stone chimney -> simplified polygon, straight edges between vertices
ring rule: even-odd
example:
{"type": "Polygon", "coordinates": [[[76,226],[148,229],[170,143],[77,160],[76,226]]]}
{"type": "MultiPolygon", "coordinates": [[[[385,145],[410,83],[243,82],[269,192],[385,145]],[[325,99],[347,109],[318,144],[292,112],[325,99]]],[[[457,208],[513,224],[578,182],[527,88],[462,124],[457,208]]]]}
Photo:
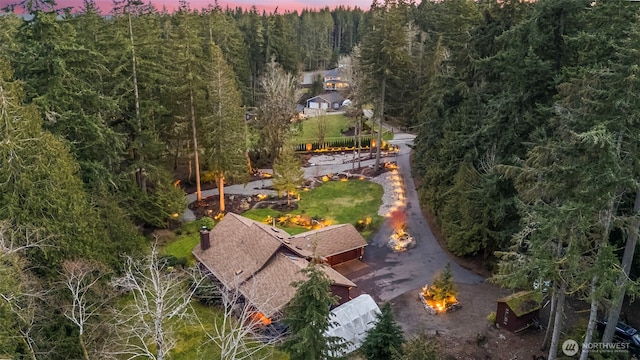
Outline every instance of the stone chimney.
{"type": "Polygon", "coordinates": [[[210,233],[206,227],[207,226],[203,226],[200,232],[200,246],[202,251],[206,250],[211,247],[210,246],[210,233]]]}

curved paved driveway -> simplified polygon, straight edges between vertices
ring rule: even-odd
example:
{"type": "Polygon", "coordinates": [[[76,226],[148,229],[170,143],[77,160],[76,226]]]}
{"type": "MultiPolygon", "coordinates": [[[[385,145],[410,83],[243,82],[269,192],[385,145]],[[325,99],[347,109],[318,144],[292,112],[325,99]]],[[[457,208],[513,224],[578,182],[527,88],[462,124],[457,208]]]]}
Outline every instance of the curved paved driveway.
{"type": "Polygon", "coordinates": [[[484,282],[484,278],[472,272],[457,265],[439,245],[421,212],[417,193],[411,172],[409,155],[411,150],[409,146],[413,141],[414,136],[401,133],[396,135],[392,143],[400,146],[400,151],[397,157],[398,170],[401,175],[405,191],[406,204],[398,210],[404,210],[406,214],[407,230],[416,240],[416,246],[405,252],[395,253],[390,250],[387,245],[388,240],[393,231],[391,224],[388,219],[374,236],[365,250],[364,261],[368,267],[350,274],[349,278],[358,285],[359,289],[370,294],[379,301],[387,301],[407,292],[418,289],[431,282],[434,276],[450,262],[452,267],[454,280],[459,283],[476,284],[484,282]]]}

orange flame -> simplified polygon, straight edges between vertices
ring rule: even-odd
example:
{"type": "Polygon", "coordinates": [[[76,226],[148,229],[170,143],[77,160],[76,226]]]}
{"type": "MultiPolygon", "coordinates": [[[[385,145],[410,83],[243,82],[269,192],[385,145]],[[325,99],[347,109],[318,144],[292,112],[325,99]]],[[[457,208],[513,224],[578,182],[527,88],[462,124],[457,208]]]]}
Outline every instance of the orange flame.
{"type": "Polygon", "coordinates": [[[403,230],[404,227],[406,222],[406,214],[402,211],[398,210],[394,210],[390,215],[391,223],[392,227],[397,231],[403,230]]]}

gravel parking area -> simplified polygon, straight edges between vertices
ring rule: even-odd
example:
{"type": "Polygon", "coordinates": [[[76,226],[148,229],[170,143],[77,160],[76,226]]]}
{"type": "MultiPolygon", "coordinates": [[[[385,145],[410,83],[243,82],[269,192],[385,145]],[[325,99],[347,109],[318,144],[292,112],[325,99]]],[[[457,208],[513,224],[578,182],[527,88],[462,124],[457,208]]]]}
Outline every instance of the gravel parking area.
{"type": "Polygon", "coordinates": [[[490,312],[496,311],[496,301],[510,292],[490,284],[456,284],[459,291],[457,298],[463,307],[455,312],[435,315],[428,314],[419,298],[420,289],[408,292],[391,300],[395,320],[401,325],[407,338],[423,334],[433,338],[439,345],[440,352],[444,354],[446,359],[487,359],[502,360],[531,359],[535,356],[545,356],[544,352],[539,350],[539,345],[542,341],[544,331],[534,329],[525,331],[519,334],[514,334],[504,329],[499,329],[489,324],[487,317],[490,312]]]}

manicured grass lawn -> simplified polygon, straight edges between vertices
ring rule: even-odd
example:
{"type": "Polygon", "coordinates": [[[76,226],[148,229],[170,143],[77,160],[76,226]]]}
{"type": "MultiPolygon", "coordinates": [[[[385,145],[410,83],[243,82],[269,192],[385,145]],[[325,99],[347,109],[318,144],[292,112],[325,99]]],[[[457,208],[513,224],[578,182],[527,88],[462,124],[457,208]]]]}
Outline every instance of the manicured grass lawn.
{"type": "MultiPolygon", "coordinates": [[[[383,189],[380,185],[362,180],[351,180],[349,181],[329,181],[309,192],[303,192],[297,209],[288,213],[294,215],[307,215],[313,218],[323,219],[331,224],[337,224],[350,223],[354,225],[360,220],[371,217],[371,224],[368,230],[361,232],[365,238],[369,237],[375,229],[379,227],[383,220],[382,216],[376,214],[382,202],[383,189]]],[[[241,215],[259,221],[264,221],[268,216],[279,217],[287,214],[268,209],[252,209],[241,215]]],[[[308,230],[299,228],[282,228],[292,235],[308,230]]]]}
{"type": "MultiPolygon", "coordinates": [[[[311,191],[302,193],[297,209],[288,213],[294,215],[307,215],[313,218],[322,219],[331,224],[337,224],[350,223],[354,225],[360,220],[371,218],[371,224],[365,231],[360,232],[366,239],[383,223],[383,217],[376,214],[382,202],[383,188],[379,185],[365,180],[351,180],[349,181],[328,181],[311,191]]],[[[161,251],[162,255],[173,256],[179,259],[185,259],[188,266],[195,265],[195,260],[191,252],[199,240],[199,231],[204,224],[211,229],[214,224],[212,219],[204,218],[197,221],[185,224],[178,230],[176,239],[166,245],[161,251]]],[[[252,209],[241,214],[256,221],[264,221],[269,216],[276,218],[288,214],[269,209],[252,209]]],[[[295,227],[282,227],[292,236],[309,230],[305,228],[295,227]]]]}
{"type": "MultiPolygon", "coordinates": [[[[346,130],[354,125],[354,121],[341,114],[336,115],[325,115],[327,122],[327,126],[325,138],[336,138],[343,137],[342,131],[346,130]]],[[[318,127],[319,117],[312,117],[302,121],[302,132],[294,137],[294,142],[297,143],[316,142],[318,139],[318,127]]],[[[385,130],[383,133],[383,140],[392,140],[394,136],[391,132],[385,130]]],[[[372,126],[372,122],[370,120],[367,125],[372,126]]],[[[377,130],[377,125],[375,125],[375,126],[377,130]]]]}
{"type": "MultiPolygon", "coordinates": [[[[325,115],[324,117],[327,123],[325,138],[343,137],[341,131],[347,130],[352,125],[353,121],[340,114],[336,115],[325,115]]],[[[295,137],[295,143],[310,142],[315,142],[318,138],[318,124],[321,117],[312,117],[302,121],[302,133],[295,137]]]]}

